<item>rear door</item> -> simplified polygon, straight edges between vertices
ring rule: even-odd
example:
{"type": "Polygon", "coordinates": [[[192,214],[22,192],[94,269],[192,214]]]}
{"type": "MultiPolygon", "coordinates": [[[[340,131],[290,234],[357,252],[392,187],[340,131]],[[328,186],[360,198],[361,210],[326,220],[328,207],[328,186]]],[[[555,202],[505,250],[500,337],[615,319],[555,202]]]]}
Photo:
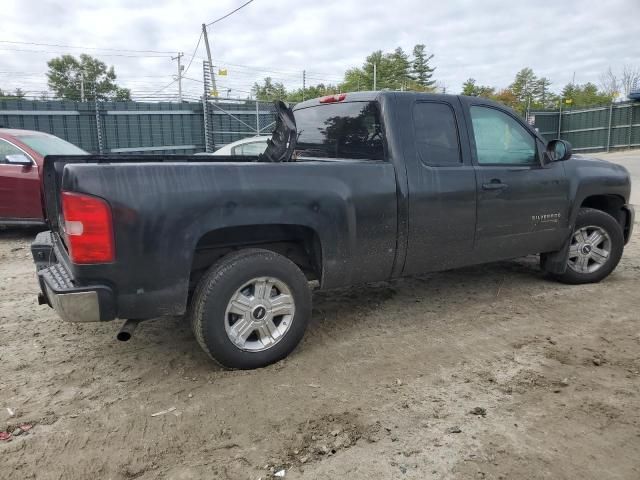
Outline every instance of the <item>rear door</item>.
{"type": "Polygon", "coordinates": [[[0,219],[10,219],[39,221],[43,220],[43,213],[40,184],[37,165],[29,155],[6,139],[0,137],[0,219]],[[11,165],[7,163],[5,155],[24,155],[32,161],[32,166],[11,165]]]}
{"type": "Polygon", "coordinates": [[[409,112],[410,124],[406,125],[404,136],[405,159],[407,170],[409,193],[409,227],[407,253],[403,273],[407,275],[446,269],[468,264],[473,251],[476,216],[476,187],[475,172],[472,164],[461,105],[456,97],[442,97],[398,96],[399,110],[409,112]]]}
{"type": "Polygon", "coordinates": [[[481,99],[469,101],[469,115],[470,133],[476,171],[478,198],[476,238],[476,253],[485,261],[512,258],[529,254],[556,250],[566,237],[566,226],[569,207],[569,187],[562,162],[554,162],[543,165],[541,161],[542,150],[544,146],[523,122],[513,114],[494,105],[483,104],[481,99]]]}

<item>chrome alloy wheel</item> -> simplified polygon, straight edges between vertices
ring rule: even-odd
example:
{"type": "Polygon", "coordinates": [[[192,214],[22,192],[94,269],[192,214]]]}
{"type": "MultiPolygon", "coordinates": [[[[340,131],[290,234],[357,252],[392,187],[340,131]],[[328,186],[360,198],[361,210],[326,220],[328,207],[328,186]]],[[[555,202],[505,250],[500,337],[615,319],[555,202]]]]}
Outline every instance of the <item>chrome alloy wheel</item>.
{"type": "Polygon", "coordinates": [[[607,261],[611,253],[612,245],[611,239],[608,233],[600,227],[594,226],[585,226],[575,231],[571,241],[567,263],[568,267],[574,271],[580,273],[592,273],[600,269],[607,261]]]}
{"type": "Polygon", "coordinates": [[[225,314],[225,329],[228,337],[237,348],[246,351],[257,352],[271,348],[283,338],[289,329],[293,320],[295,312],[295,303],[289,287],[283,282],[273,277],[259,277],[251,280],[238,289],[232,296],[227,306],[225,314]]]}

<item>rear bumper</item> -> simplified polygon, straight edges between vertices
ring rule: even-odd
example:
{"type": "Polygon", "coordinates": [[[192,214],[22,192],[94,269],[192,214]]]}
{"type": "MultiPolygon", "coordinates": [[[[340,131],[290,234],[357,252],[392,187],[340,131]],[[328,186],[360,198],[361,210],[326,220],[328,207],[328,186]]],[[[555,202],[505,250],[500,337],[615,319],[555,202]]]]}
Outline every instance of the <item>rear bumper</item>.
{"type": "Polygon", "coordinates": [[[626,214],[626,223],[624,227],[624,234],[625,244],[629,242],[633,232],[635,219],[635,208],[631,205],[624,205],[623,208],[626,214]]]}
{"type": "Polygon", "coordinates": [[[104,285],[95,285],[85,286],[79,285],[63,262],[59,260],[49,231],[38,234],[32,245],[32,252],[36,266],[41,292],[39,296],[39,303],[45,303],[52,307],[62,319],[72,322],[94,322],[111,320],[115,318],[115,298],[111,288],[104,285]]]}

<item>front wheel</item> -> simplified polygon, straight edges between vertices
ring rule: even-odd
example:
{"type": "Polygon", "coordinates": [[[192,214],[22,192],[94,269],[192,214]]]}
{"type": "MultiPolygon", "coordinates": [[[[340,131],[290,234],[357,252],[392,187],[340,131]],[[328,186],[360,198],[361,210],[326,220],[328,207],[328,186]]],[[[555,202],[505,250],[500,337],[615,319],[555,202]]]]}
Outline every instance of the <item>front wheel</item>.
{"type": "Polygon", "coordinates": [[[623,253],[624,241],[622,228],[612,216],[602,211],[589,208],[583,208],[578,212],[568,254],[566,271],[562,274],[553,274],[554,278],[564,283],[573,284],[596,283],[607,277],[617,266],[623,253]]]}
{"type": "Polygon", "coordinates": [[[192,298],[191,313],[191,324],[195,337],[202,348],[212,359],[228,368],[250,369],[266,366],[282,359],[294,349],[303,336],[311,315],[311,295],[306,278],[300,269],[289,259],[274,252],[258,249],[248,249],[229,254],[216,263],[201,279],[192,298]]]}

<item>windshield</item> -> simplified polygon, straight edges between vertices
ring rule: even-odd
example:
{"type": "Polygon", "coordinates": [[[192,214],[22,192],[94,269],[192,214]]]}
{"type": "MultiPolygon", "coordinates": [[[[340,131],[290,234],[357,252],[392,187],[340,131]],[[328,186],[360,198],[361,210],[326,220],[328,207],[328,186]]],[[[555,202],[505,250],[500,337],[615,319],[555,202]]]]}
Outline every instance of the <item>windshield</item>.
{"type": "Polygon", "coordinates": [[[43,156],[52,155],[85,155],[87,152],[66,141],[51,135],[17,135],[17,139],[43,156]]]}

